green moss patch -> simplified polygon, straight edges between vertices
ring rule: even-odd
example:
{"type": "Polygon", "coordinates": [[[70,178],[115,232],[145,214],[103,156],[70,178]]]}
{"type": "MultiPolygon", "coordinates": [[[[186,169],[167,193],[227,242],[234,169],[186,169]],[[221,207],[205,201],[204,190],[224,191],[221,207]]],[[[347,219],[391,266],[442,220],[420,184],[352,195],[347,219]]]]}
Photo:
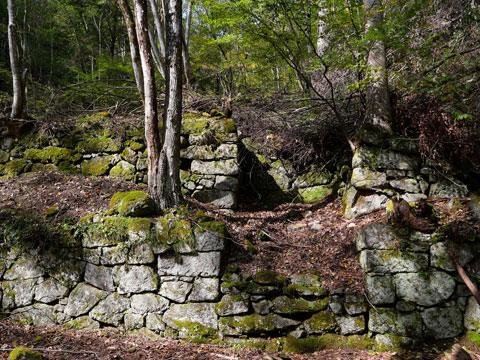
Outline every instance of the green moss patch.
{"type": "Polygon", "coordinates": [[[282,275],[273,271],[265,270],[258,270],[253,276],[253,280],[257,283],[263,285],[275,285],[279,286],[284,284],[286,280],[285,276],[282,275]]]}
{"type": "Polygon", "coordinates": [[[312,301],[308,301],[302,298],[291,298],[284,296],[275,298],[273,302],[273,306],[274,312],[281,314],[291,314],[304,313],[315,312],[323,310],[327,307],[328,303],[328,298],[312,301]]]}
{"type": "Polygon", "coordinates": [[[62,161],[72,163],[79,161],[83,157],[77,153],[72,153],[70,149],[51,146],[49,146],[43,149],[27,149],[24,154],[25,159],[32,161],[36,161],[44,163],[51,163],[58,164],[62,161]]]}
{"type": "Polygon", "coordinates": [[[3,168],[3,174],[7,176],[8,177],[14,177],[19,175],[25,171],[27,170],[27,161],[23,159],[14,159],[5,164],[3,168]]]}
{"type": "Polygon", "coordinates": [[[333,332],[337,330],[337,324],[334,315],[325,311],[323,311],[315,314],[309,319],[304,322],[305,329],[308,333],[317,334],[321,334],[329,332],[333,332]]]}
{"type": "Polygon", "coordinates": [[[41,352],[37,352],[25,347],[17,347],[11,352],[10,353],[8,357],[9,360],[39,360],[43,359],[41,352]]]}
{"type": "Polygon", "coordinates": [[[111,153],[120,151],[120,145],[119,141],[110,138],[104,137],[99,137],[97,138],[90,138],[79,142],[76,148],[77,151],[83,153],[94,153],[109,152],[111,153]]]}
{"type": "Polygon", "coordinates": [[[154,214],[155,210],[154,203],[152,199],[145,192],[141,191],[132,191],[130,192],[121,192],[117,193],[111,198],[110,203],[110,208],[118,212],[121,216],[132,217],[141,217],[150,216],[154,214]]]}

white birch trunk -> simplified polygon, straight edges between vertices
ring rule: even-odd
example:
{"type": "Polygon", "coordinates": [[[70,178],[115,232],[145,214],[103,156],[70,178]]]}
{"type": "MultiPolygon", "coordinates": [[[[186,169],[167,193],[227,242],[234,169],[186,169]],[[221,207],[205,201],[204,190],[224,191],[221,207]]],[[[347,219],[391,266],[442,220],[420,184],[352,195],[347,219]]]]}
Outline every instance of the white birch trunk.
{"type": "MultiPolygon", "coordinates": [[[[371,72],[372,80],[367,90],[367,113],[369,125],[388,134],[392,134],[391,124],[392,118],[391,106],[388,91],[388,86],[386,66],[386,58],[384,42],[380,40],[376,40],[372,42],[368,57],[367,64],[371,72]]],[[[364,0],[366,23],[366,31],[379,24],[383,21],[383,13],[381,7],[381,0],[364,0]]]]}

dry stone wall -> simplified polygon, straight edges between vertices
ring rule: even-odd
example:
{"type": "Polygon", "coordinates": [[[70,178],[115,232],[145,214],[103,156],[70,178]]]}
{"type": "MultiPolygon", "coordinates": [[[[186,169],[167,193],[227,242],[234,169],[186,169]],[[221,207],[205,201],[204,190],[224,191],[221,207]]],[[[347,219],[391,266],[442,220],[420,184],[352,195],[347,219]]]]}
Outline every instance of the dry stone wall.
{"type": "MultiPolygon", "coordinates": [[[[139,183],[146,183],[147,157],[142,128],[128,123],[116,124],[114,119],[107,113],[100,113],[78,121],[77,125],[72,132],[58,138],[53,138],[45,135],[31,134],[19,140],[12,138],[0,138],[0,175],[13,177],[25,172],[33,172],[49,170],[58,170],[92,176],[109,176],[139,183]]],[[[204,203],[208,203],[223,209],[234,209],[237,204],[237,194],[239,186],[238,138],[234,121],[223,117],[214,117],[206,114],[184,114],[181,132],[181,171],[182,191],[204,203]]]]}
{"type": "Polygon", "coordinates": [[[357,149],[352,160],[352,172],[350,181],[343,195],[343,206],[345,217],[350,219],[377,210],[392,206],[391,198],[397,197],[405,200],[410,203],[422,199],[441,197],[452,198],[468,196],[468,189],[461,181],[451,176],[442,175],[434,169],[439,167],[434,161],[421,162],[418,150],[418,140],[412,140],[401,138],[384,140],[374,133],[367,133],[364,139],[364,144],[357,149]]]}
{"type": "Polygon", "coordinates": [[[357,248],[360,253],[360,261],[366,275],[365,281],[367,294],[371,307],[368,314],[368,329],[378,337],[383,337],[387,334],[398,343],[409,344],[420,338],[446,339],[455,337],[467,330],[479,331],[480,308],[463,282],[457,274],[455,265],[449,255],[449,251],[457,252],[459,261],[462,266],[468,265],[476,274],[480,273],[480,264],[478,260],[480,236],[473,230],[467,233],[447,236],[440,231],[430,234],[403,230],[395,230],[392,226],[383,224],[371,224],[359,231],[356,241],[357,248]]]}
{"type": "Polygon", "coordinates": [[[480,308],[455,272],[455,267],[446,252],[453,248],[459,255],[459,261],[480,273],[478,256],[480,237],[475,232],[447,238],[440,233],[426,234],[415,232],[398,234],[389,224],[371,224],[359,231],[356,241],[361,263],[366,275],[366,296],[345,293],[342,289],[330,292],[315,273],[284,276],[272,271],[261,270],[252,276],[222,262],[226,236],[225,225],[198,212],[190,221],[180,211],[154,219],[148,218],[93,215],[83,220],[81,243],[38,252],[18,245],[0,248],[0,301],[2,310],[15,320],[37,325],[58,324],[79,329],[113,326],[135,334],[155,337],[159,336],[251,346],[273,350],[308,352],[330,347],[346,346],[382,350],[410,346],[427,338],[442,339],[454,337],[467,330],[480,331],[480,308]]]}

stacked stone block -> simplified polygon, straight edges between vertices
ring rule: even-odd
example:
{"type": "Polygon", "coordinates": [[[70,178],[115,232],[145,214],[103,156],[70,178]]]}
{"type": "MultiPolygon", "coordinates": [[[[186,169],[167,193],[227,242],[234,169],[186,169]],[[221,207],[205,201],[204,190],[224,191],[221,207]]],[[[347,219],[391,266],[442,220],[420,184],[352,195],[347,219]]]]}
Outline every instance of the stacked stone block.
{"type": "Polygon", "coordinates": [[[457,251],[461,265],[469,265],[478,269],[478,265],[472,262],[477,251],[479,238],[474,233],[467,239],[445,239],[440,233],[426,234],[415,232],[399,234],[392,226],[383,224],[370,224],[359,231],[356,240],[357,248],[360,252],[360,261],[366,275],[366,287],[369,303],[373,305],[369,310],[368,319],[368,329],[375,337],[376,343],[387,343],[410,344],[420,338],[446,339],[458,336],[466,329],[480,331],[480,327],[472,325],[480,319],[478,306],[464,284],[456,274],[456,269],[448,253],[448,249],[457,251]]]}
{"type": "Polygon", "coordinates": [[[468,188],[459,181],[449,176],[450,180],[443,176],[439,175],[435,169],[436,165],[433,161],[427,161],[422,165],[418,151],[418,141],[400,138],[384,140],[369,134],[365,139],[365,143],[356,150],[352,160],[352,170],[351,179],[343,196],[343,206],[345,217],[349,219],[391,206],[391,199],[395,197],[403,199],[410,203],[421,199],[441,197],[451,198],[468,196],[468,188]]]}

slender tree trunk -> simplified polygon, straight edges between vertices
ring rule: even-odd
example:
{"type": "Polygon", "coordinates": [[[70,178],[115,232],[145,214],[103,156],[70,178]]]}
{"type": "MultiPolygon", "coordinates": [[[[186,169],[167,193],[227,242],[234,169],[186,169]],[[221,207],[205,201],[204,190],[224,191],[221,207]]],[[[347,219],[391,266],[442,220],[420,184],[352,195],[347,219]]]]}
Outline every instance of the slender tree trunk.
{"type": "Polygon", "coordinates": [[[326,5],[323,0],[320,4],[318,11],[318,26],[317,35],[316,52],[319,56],[323,56],[329,45],[326,35],[327,28],[326,23],[324,19],[326,15],[326,11],[325,7],[326,5]]]}
{"type": "Polygon", "coordinates": [[[118,4],[121,10],[127,30],[129,41],[130,51],[132,62],[133,69],[137,87],[143,99],[145,95],[144,94],[144,80],[143,76],[141,59],[139,50],[139,46],[136,32],[135,27],[135,23],[133,15],[129,5],[128,0],[118,0],[118,4]]]}
{"type": "Polygon", "coordinates": [[[180,188],[179,168],[181,108],[182,92],[181,31],[181,0],[169,0],[166,18],[166,33],[168,41],[167,54],[166,93],[164,120],[161,139],[159,133],[156,91],[153,62],[148,35],[147,0],[134,0],[136,28],[144,79],[145,99],[145,132],[148,154],[148,191],[155,203],[157,210],[161,210],[178,206],[182,200],[180,188]]]}
{"type": "Polygon", "coordinates": [[[193,8],[193,0],[188,1],[187,16],[185,28],[184,40],[182,50],[183,66],[184,66],[186,82],[187,88],[196,87],[196,80],[193,74],[192,68],[191,67],[189,54],[190,32],[191,23],[193,8]]]}
{"type": "Polygon", "coordinates": [[[180,153],[180,135],[182,103],[183,70],[182,61],[182,0],[168,0],[166,3],[166,11],[165,15],[166,23],[166,38],[167,42],[166,55],[167,62],[166,91],[166,100],[164,116],[164,125],[163,129],[164,139],[162,150],[160,154],[159,167],[160,176],[164,179],[163,185],[160,191],[161,195],[161,200],[160,205],[162,209],[173,207],[177,207],[182,201],[180,179],[179,175],[180,153]]]}
{"type": "MultiPolygon", "coordinates": [[[[159,15],[158,10],[157,4],[155,0],[149,0],[152,11],[154,21],[158,39],[159,47],[157,49],[156,42],[151,35],[151,40],[152,48],[154,48],[156,54],[158,66],[159,71],[165,79],[166,73],[166,68],[165,63],[166,53],[165,36],[164,25],[159,15]]],[[[152,31],[149,33],[153,35],[152,31]]],[[[162,7],[163,9],[163,2],[162,7]]]]}
{"type": "Polygon", "coordinates": [[[8,33],[9,51],[13,85],[13,99],[11,115],[11,119],[20,119],[25,118],[25,106],[26,104],[25,91],[26,69],[24,69],[22,52],[19,42],[17,31],[18,26],[16,20],[15,0],[8,0],[7,4],[8,12],[8,33]]]}
{"type": "MultiPolygon", "coordinates": [[[[367,65],[371,71],[372,81],[367,90],[367,109],[368,123],[374,128],[382,131],[388,134],[392,134],[391,124],[392,118],[392,113],[388,90],[388,86],[386,66],[385,46],[382,40],[378,39],[372,42],[368,56],[367,65]]],[[[381,6],[381,0],[364,0],[366,23],[366,31],[368,32],[371,28],[379,25],[383,20],[383,12],[381,6]]]]}

